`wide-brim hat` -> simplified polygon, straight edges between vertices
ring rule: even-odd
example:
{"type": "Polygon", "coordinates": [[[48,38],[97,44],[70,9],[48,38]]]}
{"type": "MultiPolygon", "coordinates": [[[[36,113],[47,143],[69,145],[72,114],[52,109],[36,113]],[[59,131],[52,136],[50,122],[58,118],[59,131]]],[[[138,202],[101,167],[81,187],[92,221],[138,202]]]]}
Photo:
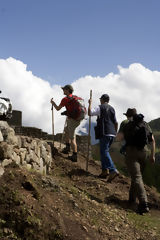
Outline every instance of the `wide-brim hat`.
{"type": "Polygon", "coordinates": [[[131,117],[135,115],[136,113],[137,115],[137,110],[134,108],[128,108],[126,113],[122,113],[128,117],[131,117]]]}

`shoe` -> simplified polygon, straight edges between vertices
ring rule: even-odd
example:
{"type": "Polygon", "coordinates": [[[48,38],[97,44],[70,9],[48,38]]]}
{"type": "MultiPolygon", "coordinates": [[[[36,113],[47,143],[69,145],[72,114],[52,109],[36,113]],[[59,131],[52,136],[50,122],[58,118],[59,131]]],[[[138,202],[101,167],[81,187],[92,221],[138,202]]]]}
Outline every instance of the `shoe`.
{"type": "Polygon", "coordinates": [[[73,162],[77,162],[77,154],[73,153],[73,155],[69,156],[68,155],[68,159],[72,161],[73,162]]]}
{"type": "Polygon", "coordinates": [[[107,169],[104,170],[103,169],[100,175],[98,175],[98,178],[105,179],[109,176],[109,170],[107,169]]]}
{"type": "Polygon", "coordinates": [[[137,205],[136,200],[130,199],[127,201],[127,207],[135,211],[136,211],[137,205]]]}
{"type": "Polygon", "coordinates": [[[141,215],[143,215],[143,213],[148,213],[150,211],[149,208],[148,203],[146,202],[142,203],[141,202],[138,206],[137,213],[141,215]]]}
{"type": "Polygon", "coordinates": [[[66,148],[65,147],[62,151],[63,154],[68,154],[70,151],[66,148]]]}
{"type": "Polygon", "coordinates": [[[115,180],[115,177],[119,176],[119,172],[120,171],[116,170],[115,171],[110,173],[109,175],[108,182],[111,182],[114,178],[115,180]]]}
{"type": "Polygon", "coordinates": [[[131,204],[137,203],[136,202],[136,195],[137,194],[133,193],[133,189],[131,193],[131,191],[130,189],[129,194],[128,203],[131,204]]]}
{"type": "Polygon", "coordinates": [[[136,204],[136,199],[129,198],[128,200],[128,204],[131,205],[136,204]]]}
{"type": "Polygon", "coordinates": [[[66,147],[62,149],[62,153],[64,154],[68,154],[70,151],[70,145],[66,144],[66,147]]]}

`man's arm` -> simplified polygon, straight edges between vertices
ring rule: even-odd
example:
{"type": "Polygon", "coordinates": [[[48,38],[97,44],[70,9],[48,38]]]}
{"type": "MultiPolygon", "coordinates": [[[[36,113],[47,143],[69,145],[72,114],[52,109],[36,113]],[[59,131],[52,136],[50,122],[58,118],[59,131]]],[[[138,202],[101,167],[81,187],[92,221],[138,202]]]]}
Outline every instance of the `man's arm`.
{"type": "Polygon", "coordinates": [[[92,102],[90,98],[88,101],[89,104],[88,109],[88,115],[91,116],[100,116],[100,108],[98,105],[96,108],[92,108],[91,110],[91,104],[92,102]]]}
{"type": "Polygon", "coordinates": [[[57,111],[58,111],[63,107],[60,103],[59,107],[53,100],[53,97],[51,100],[52,101],[50,101],[53,106],[54,106],[57,111]]]}
{"type": "Polygon", "coordinates": [[[118,132],[115,140],[118,142],[120,142],[124,140],[124,136],[123,132],[118,132]]]}
{"type": "Polygon", "coordinates": [[[124,139],[124,129],[126,125],[128,122],[128,120],[123,120],[120,125],[119,130],[116,137],[116,141],[123,141],[124,139]]]}
{"type": "Polygon", "coordinates": [[[116,132],[118,131],[118,122],[114,122],[116,123],[114,124],[116,132]]]}
{"type": "Polygon", "coordinates": [[[150,161],[153,163],[155,163],[155,140],[153,134],[152,135],[152,139],[151,146],[151,150],[150,161]]]}

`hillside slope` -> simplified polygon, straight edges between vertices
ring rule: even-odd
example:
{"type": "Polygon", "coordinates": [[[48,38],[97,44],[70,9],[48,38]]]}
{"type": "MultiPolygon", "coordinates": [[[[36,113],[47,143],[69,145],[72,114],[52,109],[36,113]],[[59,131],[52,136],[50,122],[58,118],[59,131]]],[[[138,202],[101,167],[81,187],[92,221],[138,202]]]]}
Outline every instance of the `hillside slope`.
{"type": "Polygon", "coordinates": [[[31,171],[21,168],[16,165],[9,165],[0,180],[0,240],[10,239],[25,240],[81,240],[123,240],[144,239],[156,240],[160,239],[160,221],[159,217],[160,211],[160,195],[153,189],[146,187],[151,208],[151,212],[149,214],[142,216],[135,213],[135,206],[131,209],[127,204],[129,184],[130,182],[128,178],[121,175],[111,183],[107,183],[106,180],[101,180],[96,177],[100,171],[100,165],[90,160],[89,167],[89,172],[85,172],[86,159],[80,155],[77,163],[73,163],[67,159],[65,155],[58,153],[54,156],[54,163],[52,167],[52,173],[48,176],[43,176],[31,171]]]}

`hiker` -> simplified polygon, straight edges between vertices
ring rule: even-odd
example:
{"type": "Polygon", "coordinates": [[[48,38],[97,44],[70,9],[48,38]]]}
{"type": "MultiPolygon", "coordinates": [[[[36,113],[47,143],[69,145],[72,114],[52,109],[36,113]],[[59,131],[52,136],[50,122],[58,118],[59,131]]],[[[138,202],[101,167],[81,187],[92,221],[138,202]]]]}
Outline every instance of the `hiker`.
{"type": "Polygon", "coordinates": [[[114,108],[110,105],[108,104],[110,99],[108,95],[109,94],[103,94],[100,99],[100,105],[93,109],[91,109],[91,105],[92,101],[91,99],[89,100],[88,113],[89,116],[97,116],[97,125],[95,128],[96,139],[99,139],[100,143],[100,156],[102,172],[101,173],[98,177],[100,178],[104,178],[104,179],[108,178],[108,182],[111,182],[115,177],[119,175],[118,171],[115,167],[109,152],[111,144],[112,144],[118,128],[118,122],[117,122],[114,108]]]}
{"type": "MultiPolygon", "coordinates": [[[[122,113],[128,118],[124,120],[123,120],[120,125],[118,133],[116,137],[116,141],[120,141],[122,137],[123,140],[123,129],[126,124],[130,121],[133,120],[133,117],[136,113],[137,115],[137,110],[134,108],[128,108],[126,112],[127,113],[122,113]]],[[[124,139],[122,142],[122,145],[120,149],[120,153],[124,155],[126,154],[126,144],[124,139]]]]}
{"type": "Polygon", "coordinates": [[[80,125],[81,120],[74,119],[72,106],[71,101],[72,98],[73,100],[73,94],[72,96],[73,91],[74,91],[72,86],[70,85],[66,85],[63,87],[61,87],[63,90],[64,95],[67,95],[61,101],[59,105],[58,104],[57,106],[52,97],[51,102],[51,103],[55,108],[58,112],[62,107],[66,107],[66,111],[62,112],[61,115],[67,115],[66,122],[66,126],[65,124],[64,130],[66,145],[64,149],[63,148],[62,153],[67,154],[69,154],[70,150],[71,147],[73,152],[72,156],[67,157],[72,161],[75,162],[77,162],[77,146],[75,132],[76,128],[80,125]]]}
{"type": "Polygon", "coordinates": [[[126,152],[125,159],[127,168],[129,173],[131,177],[131,184],[129,192],[129,198],[128,203],[131,204],[135,204],[136,202],[136,198],[138,198],[139,202],[137,211],[140,215],[141,214],[149,212],[149,209],[147,196],[143,181],[142,174],[144,170],[148,156],[148,151],[147,144],[149,143],[151,146],[150,160],[153,164],[155,161],[155,142],[153,134],[150,127],[149,126],[144,120],[143,121],[144,117],[142,114],[134,114],[131,120],[123,126],[123,128],[120,134],[121,134],[120,138],[117,136],[120,140],[124,139],[126,143],[126,152]]]}

